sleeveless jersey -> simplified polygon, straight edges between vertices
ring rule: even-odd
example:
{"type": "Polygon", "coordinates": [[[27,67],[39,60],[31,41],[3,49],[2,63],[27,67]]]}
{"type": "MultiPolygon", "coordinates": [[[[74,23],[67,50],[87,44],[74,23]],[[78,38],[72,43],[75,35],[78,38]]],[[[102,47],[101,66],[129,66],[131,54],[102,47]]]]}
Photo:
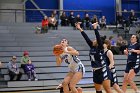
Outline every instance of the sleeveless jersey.
{"type": "MultiPolygon", "coordinates": [[[[137,53],[131,52],[133,53],[129,52],[128,53],[128,57],[127,61],[130,62],[136,62],[137,58],[137,53]]],[[[139,44],[137,43],[135,44],[129,44],[128,49],[128,51],[132,49],[137,50],[139,50],[139,44]]]]}
{"type": "Polygon", "coordinates": [[[62,53],[60,56],[63,62],[65,62],[67,65],[68,63],[68,67],[70,68],[70,71],[74,72],[82,70],[81,72],[83,72],[84,74],[85,70],[84,65],[82,63],[80,59],[76,56],[66,53],[62,53]]]}

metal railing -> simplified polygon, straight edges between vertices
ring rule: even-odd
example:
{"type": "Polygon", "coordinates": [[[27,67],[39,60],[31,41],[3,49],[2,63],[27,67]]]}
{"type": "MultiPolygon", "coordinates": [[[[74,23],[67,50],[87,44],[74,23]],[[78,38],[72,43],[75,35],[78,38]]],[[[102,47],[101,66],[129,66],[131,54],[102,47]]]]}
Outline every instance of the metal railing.
{"type": "Polygon", "coordinates": [[[101,17],[102,15],[102,11],[100,10],[65,10],[49,9],[0,9],[0,22],[16,22],[14,23],[19,22],[39,22],[43,19],[44,15],[41,14],[40,11],[45,12],[43,13],[49,17],[54,10],[56,10],[59,17],[63,11],[65,11],[68,17],[68,15],[69,15],[71,11],[73,11],[75,16],[78,14],[80,14],[83,19],[83,17],[87,12],[90,16],[91,17],[94,15],[98,15],[96,16],[101,17]]]}

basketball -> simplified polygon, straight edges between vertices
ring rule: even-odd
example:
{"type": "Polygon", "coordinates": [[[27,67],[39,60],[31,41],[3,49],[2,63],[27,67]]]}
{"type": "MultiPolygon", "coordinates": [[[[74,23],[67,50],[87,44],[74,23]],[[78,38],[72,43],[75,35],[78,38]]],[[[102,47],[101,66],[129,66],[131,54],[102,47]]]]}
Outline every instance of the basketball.
{"type": "Polygon", "coordinates": [[[54,46],[53,49],[53,54],[55,55],[59,55],[63,53],[63,49],[62,45],[58,44],[54,46]]]}

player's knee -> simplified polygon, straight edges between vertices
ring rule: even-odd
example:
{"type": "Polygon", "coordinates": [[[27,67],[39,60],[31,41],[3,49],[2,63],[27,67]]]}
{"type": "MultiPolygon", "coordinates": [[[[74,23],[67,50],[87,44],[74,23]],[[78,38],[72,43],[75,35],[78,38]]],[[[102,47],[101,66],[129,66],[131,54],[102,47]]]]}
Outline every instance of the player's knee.
{"type": "Polygon", "coordinates": [[[75,86],[73,83],[72,83],[70,83],[69,86],[71,90],[76,87],[75,86]]]}
{"type": "Polygon", "coordinates": [[[128,83],[128,77],[125,77],[123,81],[123,83],[128,83]]]}
{"type": "Polygon", "coordinates": [[[130,76],[127,80],[128,83],[131,83],[133,80],[130,76]]]}

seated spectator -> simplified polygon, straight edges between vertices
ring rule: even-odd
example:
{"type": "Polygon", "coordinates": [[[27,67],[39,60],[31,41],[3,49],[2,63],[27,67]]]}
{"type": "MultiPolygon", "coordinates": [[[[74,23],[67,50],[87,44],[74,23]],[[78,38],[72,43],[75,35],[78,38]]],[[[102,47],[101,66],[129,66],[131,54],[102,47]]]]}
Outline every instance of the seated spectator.
{"type": "Polygon", "coordinates": [[[57,21],[53,14],[52,13],[51,17],[49,17],[49,25],[48,23],[49,29],[51,28],[55,30],[56,29],[57,30],[58,23],[57,25],[58,21],[57,23],[58,19],[57,21]]]}
{"type": "Polygon", "coordinates": [[[100,18],[99,23],[101,29],[104,28],[106,28],[106,20],[105,16],[102,16],[102,18],[100,18]]]}
{"type": "Polygon", "coordinates": [[[81,19],[79,14],[78,14],[75,19],[75,23],[82,22],[82,19],[81,19]]]}
{"type": "Polygon", "coordinates": [[[98,22],[98,19],[96,15],[94,15],[91,20],[92,25],[93,24],[98,22]]]}
{"type": "Polygon", "coordinates": [[[81,28],[83,24],[82,23],[82,18],[81,20],[79,13],[75,19],[75,23],[80,23],[81,28]]]}
{"type": "Polygon", "coordinates": [[[59,20],[59,17],[56,10],[54,10],[52,14],[53,14],[57,21],[59,20]]]}
{"type": "Polygon", "coordinates": [[[28,51],[24,51],[23,55],[21,59],[21,67],[24,71],[25,74],[25,67],[27,63],[28,65],[28,60],[30,60],[29,54],[28,51]]]}
{"type": "Polygon", "coordinates": [[[75,18],[74,13],[75,12],[71,11],[69,17],[69,21],[72,27],[76,26],[75,25],[75,18]]]}
{"type": "Polygon", "coordinates": [[[124,40],[122,36],[118,36],[116,44],[117,47],[119,47],[119,49],[121,52],[121,54],[123,54],[125,49],[126,49],[126,45],[129,43],[125,40],[124,40]]]}
{"type": "Polygon", "coordinates": [[[35,81],[37,81],[38,80],[36,74],[34,66],[31,61],[32,60],[28,60],[28,64],[25,65],[25,73],[26,73],[28,77],[28,81],[31,81],[32,80],[32,76],[35,81]]]}
{"type": "Polygon", "coordinates": [[[40,34],[41,32],[41,27],[39,25],[35,27],[36,31],[35,32],[36,34],[40,34]]]}
{"type": "Polygon", "coordinates": [[[114,39],[113,38],[115,37],[111,36],[110,35],[109,40],[111,44],[111,46],[116,46],[116,43],[114,39]]]}
{"type": "Polygon", "coordinates": [[[8,68],[8,73],[10,77],[10,81],[13,81],[16,76],[18,77],[16,79],[17,81],[21,79],[22,73],[21,73],[19,68],[16,62],[16,58],[17,60],[16,56],[13,56],[11,60],[8,64],[7,66],[8,68]]]}
{"type": "Polygon", "coordinates": [[[88,14],[86,14],[83,20],[83,29],[85,30],[90,28],[91,22],[90,18],[88,14]]]}
{"type": "Polygon", "coordinates": [[[44,16],[44,19],[42,21],[42,26],[41,33],[47,33],[48,31],[48,22],[49,24],[48,17],[46,16],[44,16]]]}
{"type": "MultiPolygon", "coordinates": [[[[90,28],[93,29],[93,28],[92,24],[100,22],[98,20],[98,19],[97,15],[94,15],[91,20],[90,28]]],[[[100,29],[100,25],[98,24],[97,28],[100,29]]]]}
{"type": "Polygon", "coordinates": [[[137,22],[137,18],[134,11],[132,11],[129,17],[129,20],[132,25],[136,20],[137,22]]]}
{"type": "Polygon", "coordinates": [[[55,24],[59,25],[60,23],[59,17],[57,11],[55,9],[52,13],[56,19],[57,21],[57,23],[55,24]]]}
{"type": "Polygon", "coordinates": [[[65,13],[64,11],[60,17],[61,21],[61,26],[69,26],[69,22],[68,18],[65,13]]]}
{"type": "Polygon", "coordinates": [[[122,17],[122,13],[117,12],[116,18],[116,22],[117,26],[122,27],[124,27],[124,24],[125,20],[123,16],[122,17]]]}

